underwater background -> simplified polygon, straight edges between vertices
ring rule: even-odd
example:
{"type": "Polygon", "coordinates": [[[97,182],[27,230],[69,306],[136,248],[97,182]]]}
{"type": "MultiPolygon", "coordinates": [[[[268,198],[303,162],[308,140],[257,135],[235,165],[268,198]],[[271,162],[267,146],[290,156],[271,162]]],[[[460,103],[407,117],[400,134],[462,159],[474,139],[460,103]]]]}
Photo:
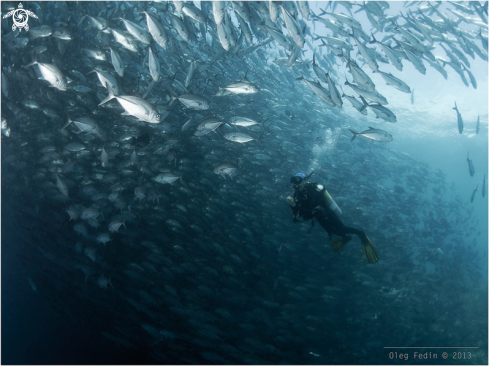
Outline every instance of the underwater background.
{"type": "MultiPolygon", "coordinates": [[[[450,2],[378,2],[386,17],[376,15],[362,2],[308,2],[312,14],[303,15],[299,2],[284,4],[276,24],[287,40],[287,49],[267,33],[269,2],[226,2],[229,50],[214,19],[212,2],[193,2],[208,18],[204,26],[180,8],[183,2],[22,2],[23,6],[37,15],[28,19],[30,30],[12,31],[13,18],[2,19],[1,255],[2,357],[3,364],[364,364],[488,364],[488,208],[487,204],[488,118],[487,20],[466,21],[449,10],[462,11],[450,2]],[[365,33],[401,52],[395,40],[408,42],[393,22],[408,30],[414,17],[430,26],[422,14],[435,22],[443,36],[434,36],[432,53],[448,77],[429,65],[423,75],[405,55],[402,71],[378,58],[379,70],[393,74],[410,86],[411,94],[395,89],[367,64],[352,36],[338,35],[316,18],[328,18],[349,34],[352,28],[330,14],[344,14],[359,21],[365,33]],[[285,197],[293,193],[289,180],[295,173],[315,171],[309,181],[324,184],[343,212],[340,218],[346,225],[364,229],[380,255],[378,263],[368,264],[356,236],[340,253],[333,253],[328,235],[320,226],[293,222],[285,197]],[[318,82],[311,60],[328,72],[340,92],[360,98],[344,81],[354,82],[346,62],[316,36],[337,37],[349,42],[353,50],[342,49],[371,79],[398,121],[394,123],[378,118],[369,105],[364,116],[343,97],[342,108],[325,103],[302,79],[318,82]],[[132,36],[122,17],[147,30],[147,14],[157,18],[168,32],[166,48],[151,39],[149,45],[132,36]],[[142,97],[157,108],[161,123],[148,123],[123,114],[124,95],[142,97]],[[468,59],[475,86],[466,74],[465,81],[450,64],[457,65],[444,50],[449,43],[468,59]],[[292,11],[307,44],[298,53],[284,20],[292,11]],[[351,134],[371,127],[388,132],[394,139],[386,143],[351,134]],[[184,95],[202,96],[210,103],[206,109],[186,108],[184,95]],[[99,105],[109,94],[109,82],[102,82],[104,75],[116,80],[121,91],[113,101],[99,105]],[[241,81],[259,89],[249,94],[230,92],[228,86],[241,81]],[[66,86],[40,79],[57,73],[45,65],[55,65],[67,82],[66,86]],[[157,55],[158,77],[148,70],[148,46],[157,55]],[[462,34],[478,46],[481,56],[464,52],[462,34]],[[244,116],[258,122],[250,127],[232,126],[232,117],[244,116]],[[124,77],[118,75],[110,54],[116,50],[124,64],[124,77]],[[201,125],[210,116],[220,121],[213,131],[201,125]],[[236,130],[250,139],[242,144],[228,136],[236,130]],[[367,17],[373,15],[384,31],[377,31],[367,17]],[[154,178],[163,174],[175,181],[169,185],[154,178]],[[243,21],[249,25],[253,42],[247,41],[243,21]],[[214,171],[223,162],[233,173],[214,171]],[[454,101],[464,123],[460,133],[454,101]],[[185,21],[187,36],[174,16],[185,21]],[[121,33],[130,44],[115,41],[121,33]],[[82,117],[89,117],[97,123],[83,123],[82,117]],[[296,51],[299,63],[288,56],[296,51]],[[430,6],[454,21],[448,21],[430,6]]],[[[2,1],[2,17],[19,5],[2,1]]],[[[363,41],[365,45],[382,53],[380,45],[363,41]]],[[[321,83],[331,94],[336,86],[321,83]]]]}

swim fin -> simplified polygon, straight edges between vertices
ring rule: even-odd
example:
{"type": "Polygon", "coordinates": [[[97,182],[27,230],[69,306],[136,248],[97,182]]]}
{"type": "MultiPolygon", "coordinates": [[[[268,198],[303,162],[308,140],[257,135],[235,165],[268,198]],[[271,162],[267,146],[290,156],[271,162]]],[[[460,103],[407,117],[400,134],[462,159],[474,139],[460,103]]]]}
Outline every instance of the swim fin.
{"type": "Polygon", "coordinates": [[[365,235],[365,239],[362,242],[362,246],[363,252],[369,263],[375,263],[379,260],[378,254],[375,247],[369,239],[365,235]]]}
{"type": "Polygon", "coordinates": [[[332,248],[334,252],[337,252],[341,250],[352,238],[350,235],[345,235],[345,237],[340,237],[336,239],[332,242],[332,248]]]}

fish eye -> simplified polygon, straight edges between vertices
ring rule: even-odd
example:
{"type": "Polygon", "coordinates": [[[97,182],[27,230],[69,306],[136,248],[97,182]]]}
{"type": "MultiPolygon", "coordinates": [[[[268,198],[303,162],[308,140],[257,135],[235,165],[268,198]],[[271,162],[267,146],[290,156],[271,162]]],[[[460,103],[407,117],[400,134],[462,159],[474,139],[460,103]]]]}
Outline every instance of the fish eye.
{"type": "Polygon", "coordinates": [[[156,117],[158,120],[160,118],[160,114],[157,114],[156,117]]]}

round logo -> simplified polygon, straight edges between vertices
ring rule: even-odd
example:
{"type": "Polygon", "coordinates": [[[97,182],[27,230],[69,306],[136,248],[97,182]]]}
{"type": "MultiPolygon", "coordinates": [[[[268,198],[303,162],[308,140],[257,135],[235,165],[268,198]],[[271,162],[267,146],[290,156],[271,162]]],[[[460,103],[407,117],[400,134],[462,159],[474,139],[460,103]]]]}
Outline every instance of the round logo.
{"type": "Polygon", "coordinates": [[[25,9],[18,8],[20,9],[16,9],[13,15],[13,20],[14,24],[11,30],[15,30],[17,26],[20,30],[21,29],[25,27],[26,32],[29,28],[27,23],[28,21],[28,14],[25,9]]]}

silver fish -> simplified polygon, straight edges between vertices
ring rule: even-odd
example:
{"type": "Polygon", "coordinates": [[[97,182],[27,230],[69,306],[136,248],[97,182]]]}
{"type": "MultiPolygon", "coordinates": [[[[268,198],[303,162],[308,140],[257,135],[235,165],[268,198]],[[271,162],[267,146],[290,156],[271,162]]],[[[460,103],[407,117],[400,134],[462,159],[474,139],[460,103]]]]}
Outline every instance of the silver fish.
{"type": "Polygon", "coordinates": [[[258,144],[260,144],[259,139],[262,137],[254,138],[247,134],[239,132],[232,132],[224,135],[224,138],[230,141],[241,143],[245,143],[254,140],[256,140],[258,144]]]}
{"type": "Polygon", "coordinates": [[[462,117],[458,110],[456,103],[457,102],[453,102],[455,103],[455,107],[451,109],[457,110],[456,111],[457,115],[458,129],[460,134],[462,134],[463,130],[463,122],[462,117]]]}
{"type": "Polygon", "coordinates": [[[304,47],[304,43],[305,41],[304,36],[301,29],[299,25],[296,21],[291,15],[284,7],[282,4],[282,12],[283,18],[285,22],[286,27],[289,32],[290,35],[294,41],[297,46],[301,49],[304,47]]]}
{"type": "Polygon", "coordinates": [[[270,0],[269,3],[269,15],[272,22],[274,23],[277,21],[279,14],[280,11],[278,6],[274,1],[270,0]]]}
{"type": "Polygon", "coordinates": [[[375,114],[376,118],[380,118],[388,122],[393,122],[393,123],[397,122],[396,116],[393,112],[379,104],[368,104],[363,97],[360,97],[365,105],[369,107],[375,114]]]}
{"type": "Polygon", "coordinates": [[[185,82],[185,86],[186,88],[189,86],[192,79],[194,73],[196,69],[196,66],[197,64],[195,60],[192,60],[189,67],[189,70],[188,70],[185,82]]]}
{"type": "Polygon", "coordinates": [[[475,172],[474,166],[472,160],[470,160],[468,156],[469,156],[469,152],[468,151],[467,158],[468,165],[469,171],[469,173],[471,177],[474,176],[475,172]]]}
{"type": "Polygon", "coordinates": [[[112,47],[109,47],[109,48],[111,52],[111,58],[112,66],[113,64],[115,70],[120,77],[123,77],[124,75],[124,64],[121,57],[120,56],[112,47]]]}
{"type": "Polygon", "coordinates": [[[231,125],[245,127],[249,127],[254,125],[258,125],[259,124],[264,130],[264,122],[258,122],[246,117],[239,117],[235,116],[237,117],[232,117],[228,120],[231,125]]]}
{"type": "Polygon", "coordinates": [[[482,186],[482,197],[485,197],[486,191],[485,177],[485,173],[484,176],[482,186]]]}
{"type": "Polygon", "coordinates": [[[190,38],[190,34],[188,29],[184,22],[183,22],[181,18],[171,13],[167,13],[170,15],[170,19],[172,26],[177,32],[184,41],[189,42],[190,38]]]}
{"type": "Polygon", "coordinates": [[[426,74],[426,68],[425,68],[421,58],[419,58],[410,51],[408,50],[401,44],[401,46],[403,49],[408,58],[418,71],[424,75],[426,74]]]}
{"type": "Polygon", "coordinates": [[[474,201],[475,195],[478,189],[478,184],[475,190],[474,190],[471,196],[471,200],[470,198],[471,203],[474,201]]]}
{"type": "Polygon", "coordinates": [[[86,55],[89,57],[93,58],[100,61],[105,61],[107,60],[106,55],[102,50],[96,49],[88,49],[86,48],[82,50],[84,50],[86,55]]]}
{"type": "Polygon", "coordinates": [[[403,67],[401,60],[399,58],[395,52],[388,46],[376,40],[374,36],[372,35],[373,40],[374,44],[375,42],[380,45],[382,49],[387,56],[391,63],[400,71],[402,71],[403,67]]]}
{"type": "Polygon", "coordinates": [[[356,20],[350,17],[346,16],[342,14],[329,13],[323,10],[324,9],[319,9],[323,11],[322,12],[319,16],[326,14],[327,14],[335,18],[340,22],[354,28],[362,29],[361,24],[356,20]]]}
{"type": "Polygon", "coordinates": [[[160,123],[160,115],[157,109],[151,104],[145,100],[141,98],[132,96],[115,96],[111,89],[107,89],[109,90],[109,96],[105,99],[98,105],[104,104],[113,99],[116,99],[125,111],[122,115],[130,115],[135,117],[139,120],[151,123],[160,123]]]}
{"type": "Polygon", "coordinates": [[[66,184],[64,180],[62,179],[56,174],[56,185],[58,189],[59,189],[62,194],[68,197],[68,189],[66,184]]]}
{"type": "Polygon", "coordinates": [[[362,88],[370,92],[375,92],[375,85],[368,75],[352,60],[348,58],[344,58],[347,62],[347,66],[348,66],[353,78],[358,85],[362,88]]]}
{"type": "Polygon", "coordinates": [[[354,35],[353,37],[357,44],[358,49],[361,54],[366,62],[371,68],[374,72],[378,70],[378,65],[375,60],[371,55],[369,52],[368,48],[363,45],[354,35]]]}
{"type": "Polygon", "coordinates": [[[369,129],[360,133],[358,133],[350,129],[349,130],[353,135],[351,142],[359,135],[363,136],[370,139],[377,141],[385,142],[389,142],[393,141],[393,136],[388,133],[387,132],[382,130],[369,127],[369,129]]]}
{"type": "Polygon", "coordinates": [[[108,167],[109,163],[108,161],[109,159],[108,153],[106,151],[104,146],[101,153],[101,163],[102,167],[108,167]]]}
{"type": "Polygon", "coordinates": [[[108,230],[111,232],[117,232],[120,227],[123,226],[126,228],[125,223],[126,222],[122,221],[116,219],[111,221],[108,226],[108,230]]]}
{"type": "Polygon", "coordinates": [[[162,184],[171,184],[177,180],[182,178],[181,177],[173,173],[162,173],[160,174],[154,178],[155,181],[162,184]]]}
{"type": "Polygon", "coordinates": [[[95,72],[97,75],[102,86],[113,93],[113,94],[118,95],[122,92],[117,81],[114,76],[106,72],[104,72],[96,69],[88,73],[90,73],[95,72]]]}
{"type": "Polygon", "coordinates": [[[234,83],[222,88],[223,89],[227,90],[235,94],[253,94],[258,92],[259,88],[255,85],[249,82],[245,82],[241,81],[240,82],[234,83]]]}
{"type": "Polygon", "coordinates": [[[42,76],[42,80],[48,81],[51,86],[57,89],[62,91],[66,91],[67,86],[67,82],[66,78],[62,72],[54,65],[45,63],[40,63],[35,61],[25,67],[34,65],[38,65],[42,76]]]}
{"type": "Polygon", "coordinates": [[[151,38],[147,31],[137,24],[131,21],[121,18],[121,19],[125,25],[128,32],[135,38],[147,45],[151,44],[150,43],[151,38]]]}
{"type": "Polygon", "coordinates": [[[184,94],[186,95],[182,95],[179,97],[174,97],[172,98],[177,99],[188,108],[190,109],[197,110],[205,110],[209,109],[209,104],[207,100],[203,97],[199,95],[195,94],[184,94]]]}
{"type": "Polygon", "coordinates": [[[309,19],[310,11],[309,5],[308,1],[304,0],[305,1],[297,1],[297,4],[301,13],[303,18],[307,20],[309,19]]]}
{"type": "Polygon", "coordinates": [[[137,53],[138,51],[138,47],[132,36],[129,34],[125,34],[120,31],[114,30],[115,29],[110,29],[116,41],[120,44],[125,48],[133,52],[137,53]]]}
{"type": "Polygon", "coordinates": [[[225,162],[216,166],[213,170],[214,174],[221,175],[225,179],[227,175],[228,176],[232,179],[232,175],[236,170],[237,168],[235,164],[231,162],[225,162]]]}
{"type": "Polygon", "coordinates": [[[317,83],[307,80],[302,77],[300,77],[295,80],[304,80],[310,87],[317,96],[318,96],[324,101],[331,106],[336,106],[328,90],[324,89],[319,83],[317,83]]]}
{"type": "Polygon", "coordinates": [[[207,18],[203,11],[198,8],[194,5],[190,3],[184,3],[182,7],[182,12],[189,17],[198,22],[204,24],[206,24],[207,20],[207,18]]]}
{"type": "Polygon", "coordinates": [[[405,83],[401,80],[393,76],[392,74],[383,72],[379,70],[377,72],[381,75],[386,82],[388,84],[403,92],[407,93],[411,93],[410,87],[405,83]]]}
{"type": "Polygon", "coordinates": [[[389,104],[388,103],[385,97],[384,97],[376,91],[371,92],[363,89],[357,86],[346,81],[345,84],[346,85],[350,86],[353,90],[366,99],[376,102],[383,105],[389,104]]]}
{"type": "Polygon", "coordinates": [[[153,53],[153,52],[150,46],[149,48],[148,55],[148,65],[151,77],[155,83],[159,81],[160,75],[160,63],[158,59],[153,53]]]}
{"type": "Polygon", "coordinates": [[[342,108],[343,103],[342,102],[341,96],[330,76],[329,73],[326,73],[326,76],[328,84],[329,91],[333,101],[337,107],[342,108]]]}
{"type": "Polygon", "coordinates": [[[212,4],[212,11],[214,19],[216,25],[221,25],[224,20],[224,14],[226,11],[226,1],[213,1],[212,4]]]}
{"type": "Polygon", "coordinates": [[[166,50],[169,41],[169,37],[166,30],[165,29],[160,23],[149,14],[147,12],[143,12],[146,14],[148,30],[155,41],[156,43],[166,50]]]}
{"type": "Polygon", "coordinates": [[[361,114],[366,115],[367,115],[367,111],[366,106],[365,104],[357,100],[355,97],[347,95],[343,93],[342,97],[346,97],[350,102],[354,108],[358,110],[361,114]]]}
{"type": "Polygon", "coordinates": [[[341,39],[333,37],[319,36],[318,37],[314,39],[323,39],[327,41],[328,43],[332,43],[342,48],[349,50],[353,50],[353,48],[350,43],[347,42],[341,39]]]}
{"type": "Polygon", "coordinates": [[[325,83],[328,83],[328,79],[327,79],[324,71],[320,69],[318,65],[315,62],[315,53],[313,53],[313,69],[316,75],[319,79],[325,83]]]}

